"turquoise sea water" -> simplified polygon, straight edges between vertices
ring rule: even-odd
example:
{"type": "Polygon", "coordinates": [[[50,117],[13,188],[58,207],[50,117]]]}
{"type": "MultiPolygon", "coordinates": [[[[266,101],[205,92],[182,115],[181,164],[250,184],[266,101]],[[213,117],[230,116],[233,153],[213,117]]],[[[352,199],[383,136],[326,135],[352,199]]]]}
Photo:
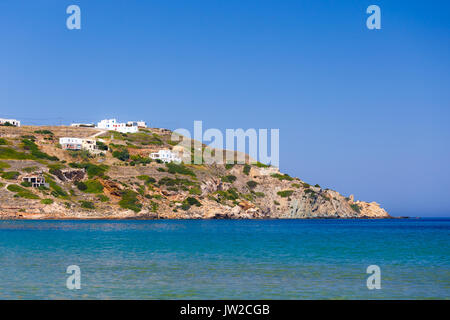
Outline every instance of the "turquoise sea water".
{"type": "Polygon", "coordinates": [[[399,220],[329,220],[203,221],[0,221],[0,299],[308,299],[412,299],[435,298],[446,299],[450,297],[450,219],[403,219],[399,220]],[[77,264],[81,270],[81,290],[66,289],[66,267],[77,264]],[[381,290],[368,290],[366,267],[375,264],[381,268],[381,290]]]}

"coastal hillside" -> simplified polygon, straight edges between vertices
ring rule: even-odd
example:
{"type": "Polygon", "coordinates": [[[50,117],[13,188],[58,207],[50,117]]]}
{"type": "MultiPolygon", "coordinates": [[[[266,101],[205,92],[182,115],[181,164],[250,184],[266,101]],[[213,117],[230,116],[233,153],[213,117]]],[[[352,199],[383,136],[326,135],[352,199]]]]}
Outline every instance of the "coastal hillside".
{"type": "Polygon", "coordinates": [[[315,218],[389,218],[389,214],[376,203],[357,201],[352,196],[346,197],[333,190],[326,189],[280,172],[276,168],[248,160],[248,164],[206,165],[190,165],[151,159],[148,155],[163,150],[172,150],[177,143],[171,140],[171,130],[152,128],[140,129],[135,133],[122,133],[91,128],[56,126],[49,127],[35,126],[0,126],[0,219],[90,219],[119,219],[123,218],[146,219],[214,219],[315,218]],[[59,143],[62,137],[82,138],[95,143],[95,150],[68,150],[59,143]]]}

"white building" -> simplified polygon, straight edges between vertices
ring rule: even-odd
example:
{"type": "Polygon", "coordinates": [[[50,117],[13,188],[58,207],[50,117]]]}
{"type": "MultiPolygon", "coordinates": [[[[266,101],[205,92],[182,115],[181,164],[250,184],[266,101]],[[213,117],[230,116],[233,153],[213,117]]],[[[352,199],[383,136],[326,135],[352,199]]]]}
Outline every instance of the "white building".
{"type": "Polygon", "coordinates": [[[147,126],[146,122],[141,120],[142,121],[129,121],[128,120],[127,125],[132,126],[137,126],[139,128],[147,128],[147,126]]]}
{"type": "Polygon", "coordinates": [[[79,138],[63,137],[59,139],[59,142],[62,148],[62,149],[69,150],[81,150],[83,142],[83,139],[79,138]]]}
{"type": "Polygon", "coordinates": [[[166,163],[171,162],[176,162],[180,163],[182,161],[180,157],[179,157],[174,153],[170,150],[160,150],[156,153],[151,153],[150,156],[151,159],[158,160],[158,159],[166,163]]]}
{"type": "Polygon", "coordinates": [[[82,143],[81,148],[85,150],[88,150],[92,152],[97,152],[98,150],[97,144],[95,139],[91,139],[87,138],[86,139],[82,139],[82,143]]]}
{"type": "Polygon", "coordinates": [[[83,138],[82,138],[63,137],[59,139],[60,146],[61,144],[62,149],[67,150],[81,150],[81,149],[90,151],[95,153],[99,151],[95,139],[83,138]]]}
{"type": "Polygon", "coordinates": [[[4,124],[8,123],[14,126],[19,127],[21,126],[20,121],[19,121],[15,119],[8,119],[0,118],[0,125],[6,125],[4,124]]]}
{"type": "Polygon", "coordinates": [[[124,123],[118,123],[116,119],[106,119],[99,121],[96,128],[103,129],[117,131],[123,133],[134,133],[138,132],[138,126],[131,125],[124,123]]]}
{"type": "Polygon", "coordinates": [[[95,124],[93,123],[73,123],[72,122],[71,127],[90,127],[94,128],[95,126],[95,124]]]}
{"type": "Polygon", "coordinates": [[[27,182],[30,183],[33,188],[37,188],[43,186],[49,188],[49,183],[46,183],[45,178],[42,174],[37,174],[33,175],[28,175],[22,178],[23,182],[27,182]]]}

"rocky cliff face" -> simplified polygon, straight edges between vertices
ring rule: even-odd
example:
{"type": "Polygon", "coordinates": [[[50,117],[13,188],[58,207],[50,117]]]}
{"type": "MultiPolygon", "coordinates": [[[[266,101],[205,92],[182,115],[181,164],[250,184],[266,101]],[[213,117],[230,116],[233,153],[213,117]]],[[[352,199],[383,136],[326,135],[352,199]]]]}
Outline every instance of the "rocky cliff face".
{"type": "Polygon", "coordinates": [[[204,187],[205,193],[236,188],[238,192],[245,194],[248,181],[254,181],[258,184],[251,191],[255,198],[250,201],[244,199],[236,203],[218,207],[215,201],[205,201],[203,211],[197,210],[196,215],[207,218],[228,218],[232,219],[249,218],[275,218],[284,219],[319,218],[386,218],[390,217],[387,212],[374,202],[353,201],[353,197],[347,198],[335,191],[312,186],[296,178],[291,179],[281,174],[281,179],[267,174],[265,169],[252,168],[248,177],[240,172],[242,168],[236,167],[229,172],[237,177],[236,181],[232,184],[223,183],[215,179],[204,181],[204,187]]]}
{"type": "MultiPolygon", "coordinates": [[[[36,133],[38,128],[34,127],[8,128],[8,132],[2,132],[7,139],[0,149],[0,218],[47,219],[104,219],[122,219],[127,218],[150,219],[268,219],[341,218],[389,218],[389,214],[375,202],[354,201],[353,196],[345,197],[336,191],[310,185],[299,179],[280,173],[277,168],[269,167],[260,164],[246,165],[169,165],[149,161],[139,155],[154,142],[156,148],[170,148],[170,134],[163,135],[160,131],[145,131],[135,134],[114,136],[109,134],[101,138],[110,149],[103,154],[93,157],[61,150],[57,144],[57,138],[66,134],[63,127],[44,128],[52,133],[36,133]],[[34,188],[22,183],[21,177],[30,173],[43,175],[50,184],[48,188],[34,188]],[[33,140],[35,145],[49,157],[39,158],[42,154],[32,153],[33,146],[23,141],[23,136],[33,140]],[[123,151],[131,148],[130,157],[118,157],[114,151],[123,151]]],[[[78,127],[77,136],[91,136],[95,131],[84,132],[78,127]]]]}

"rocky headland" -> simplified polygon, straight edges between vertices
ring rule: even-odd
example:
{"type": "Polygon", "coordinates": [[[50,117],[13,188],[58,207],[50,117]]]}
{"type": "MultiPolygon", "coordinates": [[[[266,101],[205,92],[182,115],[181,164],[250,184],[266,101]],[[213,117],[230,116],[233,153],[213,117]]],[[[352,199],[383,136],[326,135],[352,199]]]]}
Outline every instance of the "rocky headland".
{"type": "Polygon", "coordinates": [[[313,185],[260,163],[195,165],[152,161],[148,154],[163,149],[172,149],[176,143],[171,140],[171,131],[163,129],[142,129],[137,133],[124,134],[104,131],[92,128],[23,126],[19,127],[0,127],[0,219],[292,219],[315,218],[390,218],[389,214],[376,203],[355,200],[353,196],[345,197],[336,191],[313,185]],[[94,154],[84,150],[73,151],[65,150],[59,144],[59,137],[95,137],[100,151],[94,154]],[[37,186],[27,181],[37,177],[44,178],[46,185],[37,186]]]}

